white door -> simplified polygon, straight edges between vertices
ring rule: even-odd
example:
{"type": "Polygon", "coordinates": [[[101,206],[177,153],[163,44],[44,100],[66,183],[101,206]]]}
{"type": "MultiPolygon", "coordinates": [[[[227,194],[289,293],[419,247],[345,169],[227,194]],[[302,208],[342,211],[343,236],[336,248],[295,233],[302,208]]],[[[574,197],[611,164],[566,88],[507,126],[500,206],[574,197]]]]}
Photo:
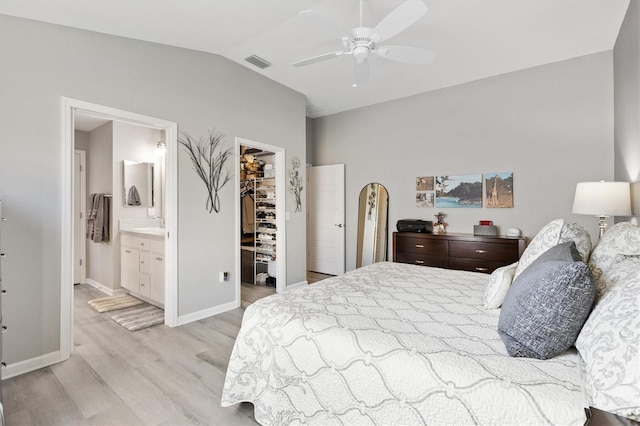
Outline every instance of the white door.
{"type": "Polygon", "coordinates": [[[336,275],[345,273],[345,168],[344,164],[312,167],[307,168],[308,184],[307,202],[308,206],[308,239],[308,270],[315,272],[336,275]]]}
{"type": "Polygon", "coordinates": [[[73,266],[74,283],[84,283],[86,280],[86,249],[85,224],[86,220],[85,216],[86,212],[86,152],[81,150],[74,150],[74,247],[74,268],[73,266]]]}

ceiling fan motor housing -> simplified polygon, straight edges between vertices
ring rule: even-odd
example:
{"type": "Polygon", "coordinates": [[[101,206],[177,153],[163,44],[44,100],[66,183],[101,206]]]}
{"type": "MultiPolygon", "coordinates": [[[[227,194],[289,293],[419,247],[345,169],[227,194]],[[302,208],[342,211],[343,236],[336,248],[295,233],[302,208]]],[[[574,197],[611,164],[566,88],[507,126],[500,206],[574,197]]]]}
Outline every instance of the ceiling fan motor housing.
{"type": "Polygon", "coordinates": [[[352,39],[348,41],[346,47],[350,49],[355,58],[357,63],[363,63],[368,57],[370,52],[374,50],[376,46],[376,43],[371,36],[372,29],[368,27],[357,27],[352,30],[352,39]]]}

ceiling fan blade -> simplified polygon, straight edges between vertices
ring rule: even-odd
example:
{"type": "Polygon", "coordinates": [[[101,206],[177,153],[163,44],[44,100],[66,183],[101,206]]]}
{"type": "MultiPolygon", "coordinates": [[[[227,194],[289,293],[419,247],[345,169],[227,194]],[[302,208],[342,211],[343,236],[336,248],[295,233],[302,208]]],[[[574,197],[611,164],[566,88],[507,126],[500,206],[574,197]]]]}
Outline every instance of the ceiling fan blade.
{"type": "Polygon", "coordinates": [[[327,53],[311,57],[301,60],[295,62],[291,64],[291,66],[298,67],[304,66],[324,61],[337,57],[350,52],[340,51],[335,52],[327,53]]]}
{"type": "Polygon", "coordinates": [[[354,87],[359,86],[368,82],[370,70],[368,61],[364,61],[360,63],[355,63],[354,68],[354,78],[353,83],[354,87]]]}
{"type": "Polygon", "coordinates": [[[432,62],[437,54],[429,50],[406,46],[385,46],[379,48],[375,51],[380,57],[391,60],[405,63],[418,64],[427,64],[432,62]]]}
{"type": "Polygon", "coordinates": [[[378,42],[385,40],[405,30],[416,22],[427,12],[428,8],[422,0],[409,0],[402,4],[385,17],[372,31],[375,41],[378,42]]]}

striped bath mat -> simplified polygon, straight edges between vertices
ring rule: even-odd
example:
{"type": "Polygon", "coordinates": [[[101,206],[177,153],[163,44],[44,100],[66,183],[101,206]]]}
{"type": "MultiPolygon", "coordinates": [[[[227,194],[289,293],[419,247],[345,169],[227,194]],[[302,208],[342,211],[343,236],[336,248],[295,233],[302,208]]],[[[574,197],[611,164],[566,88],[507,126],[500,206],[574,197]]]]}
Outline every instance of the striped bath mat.
{"type": "Polygon", "coordinates": [[[137,308],[131,309],[126,312],[112,316],[111,319],[128,330],[131,331],[135,331],[164,323],[164,311],[154,306],[146,304],[145,306],[137,308]]]}
{"type": "Polygon", "coordinates": [[[143,304],[144,302],[127,294],[120,295],[95,299],[88,301],[88,304],[98,312],[102,313],[126,308],[143,304]]]}

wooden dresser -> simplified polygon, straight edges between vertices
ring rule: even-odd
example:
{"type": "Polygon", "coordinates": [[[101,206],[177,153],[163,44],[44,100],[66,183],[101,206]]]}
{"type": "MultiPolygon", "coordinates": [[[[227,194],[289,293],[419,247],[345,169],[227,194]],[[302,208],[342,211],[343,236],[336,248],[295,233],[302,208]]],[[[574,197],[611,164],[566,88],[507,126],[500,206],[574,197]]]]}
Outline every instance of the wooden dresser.
{"type": "Polygon", "coordinates": [[[525,250],[525,237],[499,237],[477,236],[469,234],[457,234],[453,233],[440,235],[422,233],[394,232],[393,237],[393,261],[420,265],[462,270],[490,273],[499,267],[507,265],[517,261],[525,250]]]}

